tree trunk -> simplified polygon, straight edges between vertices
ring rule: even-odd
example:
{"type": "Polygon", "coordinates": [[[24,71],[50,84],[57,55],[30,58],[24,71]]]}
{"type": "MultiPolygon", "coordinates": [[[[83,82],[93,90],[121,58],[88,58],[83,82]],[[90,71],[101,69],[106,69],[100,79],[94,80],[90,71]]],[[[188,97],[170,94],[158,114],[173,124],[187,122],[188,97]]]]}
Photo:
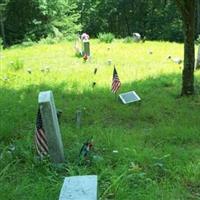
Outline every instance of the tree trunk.
{"type": "Polygon", "coordinates": [[[4,27],[4,23],[2,19],[2,17],[0,20],[1,32],[3,42],[3,46],[5,49],[7,45],[6,44],[5,31],[4,27]]]}
{"type": "Polygon", "coordinates": [[[195,0],[187,0],[181,1],[183,0],[177,0],[178,6],[180,7],[182,14],[183,18],[184,30],[184,67],[182,75],[182,90],[181,95],[190,95],[194,94],[194,66],[195,50],[194,46],[195,28],[195,0]]]}
{"type": "Polygon", "coordinates": [[[196,8],[196,21],[197,19],[196,23],[196,27],[197,31],[196,29],[197,37],[200,33],[200,0],[197,0],[196,5],[197,5],[196,8]]]}

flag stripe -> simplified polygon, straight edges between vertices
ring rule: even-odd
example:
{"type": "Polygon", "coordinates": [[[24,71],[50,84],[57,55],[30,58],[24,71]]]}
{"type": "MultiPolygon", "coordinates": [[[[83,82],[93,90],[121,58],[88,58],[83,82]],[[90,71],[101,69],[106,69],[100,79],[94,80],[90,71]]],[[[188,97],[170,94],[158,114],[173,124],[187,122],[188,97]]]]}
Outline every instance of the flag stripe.
{"type": "Polygon", "coordinates": [[[118,92],[117,91],[120,87],[121,86],[121,82],[120,82],[115,66],[114,68],[113,75],[112,86],[111,91],[114,93],[118,92]]]}
{"type": "Polygon", "coordinates": [[[40,145],[38,140],[36,136],[35,135],[36,144],[36,148],[38,155],[40,155],[42,157],[47,154],[44,148],[40,145]]]}
{"type": "Polygon", "coordinates": [[[36,138],[36,148],[38,152],[39,155],[46,155],[47,153],[47,152],[43,146],[39,143],[38,138],[36,138]]]}
{"type": "Polygon", "coordinates": [[[45,143],[47,144],[47,140],[44,132],[43,129],[37,129],[38,133],[38,134],[45,143]]]}
{"type": "Polygon", "coordinates": [[[47,140],[44,129],[43,130],[42,116],[41,118],[40,108],[38,111],[36,122],[35,139],[36,149],[39,156],[42,157],[48,154],[48,147],[47,140]]]}
{"type": "Polygon", "coordinates": [[[46,142],[41,138],[40,133],[39,133],[37,134],[36,135],[37,139],[37,143],[44,148],[47,153],[48,151],[48,147],[46,142]]]}

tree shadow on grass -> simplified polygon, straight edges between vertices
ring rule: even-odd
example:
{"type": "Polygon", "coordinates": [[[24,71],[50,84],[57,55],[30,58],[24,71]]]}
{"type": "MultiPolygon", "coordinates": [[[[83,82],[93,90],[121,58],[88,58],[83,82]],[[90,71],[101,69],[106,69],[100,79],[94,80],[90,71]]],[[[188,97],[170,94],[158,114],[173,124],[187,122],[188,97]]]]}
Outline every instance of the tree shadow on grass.
{"type": "MultiPolygon", "coordinates": [[[[7,184],[7,192],[15,187],[20,182],[21,191],[19,191],[18,196],[24,195],[24,189],[29,182],[31,190],[26,190],[27,195],[31,195],[33,200],[35,193],[39,191],[37,185],[42,185],[50,191],[48,194],[42,191],[41,196],[45,194],[47,199],[55,199],[58,195],[64,176],[70,176],[79,174],[98,174],[101,187],[99,193],[103,193],[107,187],[106,180],[110,181],[121,175],[125,167],[128,171],[129,164],[134,161],[148,175],[153,179],[160,178],[159,171],[154,168],[154,162],[153,158],[156,154],[159,158],[167,153],[172,153],[169,163],[166,167],[178,160],[180,163],[178,170],[182,169],[182,159],[189,160],[192,154],[192,158],[198,160],[198,151],[194,151],[195,147],[183,152],[183,147],[189,148],[193,144],[197,144],[200,138],[199,133],[199,112],[197,108],[200,106],[200,96],[177,98],[180,91],[180,85],[181,81],[179,75],[171,74],[129,83],[123,83],[120,92],[126,92],[134,89],[143,100],[139,103],[124,105],[111,93],[110,88],[103,88],[99,87],[98,82],[94,89],[90,88],[81,91],[79,82],[69,85],[65,82],[51,86],[47,85],[30,85],[22,89],[15,90],[6,85],[0,87],[1,94],[0,101],[1,116],[0,137],[0,153],[3,146],[14,142],[17,148],[10,159],[4,158],[5,162],[1,163],[3,170],[10,162],[17,161],[9,169],[8,175],[12,178],[12,184],[7,184]],[[65,150],[65,155],[67,155],[68,167],[63,173],[63,176],[53,176],[55,173],[42,163],[40,167],[33,160],[34,155],[30,148],[33,144],[30,138],[33,138],[35,126],[36,115],[38,107],[37,100],[39,91],[51,90],[53,91],[56,107],[63,110],[60,126],[65,150]],[[101,156],[102,160],[94,162],[92,166],[88,167],[77,166],[79,150],[83,142],[91,135],[95,135],[96,139],[95,153],[101,156]],[[76,129],[76,119],[75,114],[77,109],[82,109],[83,113],[82,125],[81,129],[76,129]],[[119,150],[117,155],[112,154],[113,149],[119,150]],[[55,185],[55,178],[59,184],[55,185]],[[48,177],[52,177],[50,182],[48,177]]],[[[124,187],[130,192],[138,191],[133,185],[127,185],[131,183],[125,176],[121,192],[124,196],[124,187]]],[[[6,196],[16,194],[15,190],[11,193],[5,192],[6,196]]],[[[147,182],[143,183],[140,187],[146,188],[147,182]]],[[[2,179],[4,183],[8,182],[6,176],[2,179]]],[[[170,168],[172,176],[174,168],[170,168]]],[[[149,189],[148,194],[153,193],[149,189]]],[[[134,181],[139,179],[134,177],[134,181]]],[[[162,177],[167,178],[165,174],[162,177]]]]}
{"type": "Polygon", "coordinates": [[[134,103],[127,105],[123,105],[120,100],[115,98],[115,95],[111,93],[110,88],[101,88],[97,84],[93,90],[91,82],[91,87],[80,92],[79,83],[75,83],[71,86],[68,87],[65,81],[58,85],[56,84],[50,87],[47,85],[30,85],[24,89],[14,90],[6,87],[6,84],[1,86],[1,102],[0,106],[1,112],[1,136],[1,140],[5,139],[14,138],[22,135],[34,130],[35,121],[37,109],[38,108],[37,101],[38,95],[40,91],[51,90],[53,91],[56,107],[62,109],[63,112],[61,120],[61,126],[75,128],[76,120],[75,114],[77,109],[82,109],[83,114],[82,123],[82,128],[91,128],[97,126],[103,128],[109,128],[109,127],[125,129],[142,129],[140,128],[147,129],[163,124],[169,125],[178,121],[181,124],[187,122],[188,116],[192,117],[194,120],[192,124],[198,121],[199,117],[195,111],[196,106],[200,104],[199,96],[186,98],[177,98],[180,90],[180,79],[178,75],[170,74],[134,82],[122,84],[119,92],[126,92],[134,89],[143,100],[139,103],[134,103]]]}

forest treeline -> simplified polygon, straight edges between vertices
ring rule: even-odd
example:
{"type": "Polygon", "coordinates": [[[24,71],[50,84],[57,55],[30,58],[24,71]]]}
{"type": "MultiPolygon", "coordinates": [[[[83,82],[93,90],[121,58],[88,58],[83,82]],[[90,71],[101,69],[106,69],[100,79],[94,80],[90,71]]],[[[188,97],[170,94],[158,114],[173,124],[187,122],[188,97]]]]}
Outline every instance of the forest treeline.
{"type": "MultiPolygon", "coordinates": [[[[97,37],[99,33],[109,32],[113,33],[116,37],[124,37],[131,36],[133,32],[137,32],[144,36],[150,40],[158,40],[183,41],[182,24],[181,14],[179,13],[174,0],[0,0],[0,7],[1,37],[4,41],[5,45],[10,45],[23,42],[24,41],[37,41],[42,38],[51,37],[66,38],[70,39],[76,34],[80,32],[86,32],[93,37],[97,37]]],[[[199,1],[196,1],[196,37],[200,33],[199,18],[199,1]]]]}

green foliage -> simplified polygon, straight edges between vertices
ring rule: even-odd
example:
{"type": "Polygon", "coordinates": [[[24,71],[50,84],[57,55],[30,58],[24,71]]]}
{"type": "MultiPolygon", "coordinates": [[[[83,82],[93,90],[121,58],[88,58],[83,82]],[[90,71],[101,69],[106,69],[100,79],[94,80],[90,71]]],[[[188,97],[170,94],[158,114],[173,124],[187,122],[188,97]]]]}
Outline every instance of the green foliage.
{"type": "Polygon", "coordinates": [[[8,32],[6,37],[8,44],[12,44],[19,43],[23,41],[27,38],[33,41],[37,41],[48,36],[57,38],[59,40],[69,36],[76,33],[80,31],[81,27],[78,21],[80,15],[75,12],[76,4],[71,3],[67,0],[25,0],[27,1],[21,0],[14,0],[7,4],[7,17],[5,22],[6,28],[8,32]]]}
{"type": "Polygon", "coordinates": [[[110,33],[100,33],[98,36],[99,41],[102,42],[109,43],[113,42],[113,41],[115,38],[114,34],[110,33]]]}
{"type": "Polygon", "coordinates": [[[19,59],[20,58],[15,58],[12,62],[11,60],[8,66],[11,70],[17,71],[21,69],[23,69],[24,65],[24,64],[23,60],[19,59]]]}
{"type": "Polygon", "coordinates": [[[43,38],[37,43],[42,44],[55,44],[61,41],[60,38],[53,37],[49,35],[50,36],[45,37],[47,38],[43,38]]]}
{"type": "Polygon", "coordinates": [[[21,45],[25,47],[27,47],[31,46],[35,44],[36,43],[29,38],[26,38],[22,43],[21,45]]]}
{"type": "Polygon", "coordinates": [[[151,39],[183,41],[182,26],[181,15],[177,12],[177,8],[175,2],[171,1],[159,1],[155,0],[149,1],[136,1],[128,0],[114,1],[110,0],[94,1],[90,1],[80,0],[77,2],[78,6],[77,12],[81,10],[81,22],[83,25],[85,33],[86,32],[93,36],[97,36],[99,33],[106,32],[112,32],[115,36],[120,37],[125,37],[128,35],[132,35],[133,32],[137,32],[149,39],[151,39]]]}
{"type": "Polygon", "coordinates": [[[129,37],[124,38],[123,42],[126,43],[130,43],[134,42],[133,37],[127,36],[129,37]]]}
{"type": "Polygon", "coordinates": [[[156,40],[183,41],[182,26],[182,20],[175,3],[172,1],[159,1],[155,0],[147,1],[141,1],[123,0],[119,1],[107,0],[92,0],[88,1],[84,0],[14,0],[9,1],[5,0],[6,4],[2,5],[4,23],[5,27],[6,42],[10,45],[23,42],[27,38],[33,41],[38,41],[49,36],[62,38],[70,40],[73,38],[73,35],[82,30],[93,37],[98,37],[99,33],[112,33],[117,37],[125,37],[132,34],[133,32],[137,32],[149,39],[156,40]]]}

